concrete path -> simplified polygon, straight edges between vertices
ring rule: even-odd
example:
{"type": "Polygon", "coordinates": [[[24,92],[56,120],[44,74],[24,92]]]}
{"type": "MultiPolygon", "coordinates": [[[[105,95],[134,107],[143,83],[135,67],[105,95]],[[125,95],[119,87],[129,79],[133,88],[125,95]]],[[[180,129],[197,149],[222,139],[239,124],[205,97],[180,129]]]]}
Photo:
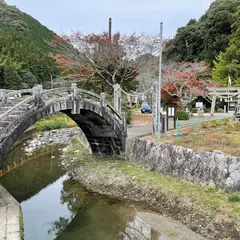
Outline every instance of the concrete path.
{"type": "Polygon", "coordinates": [[[148,135],[152,134],[153,129],[152,125],[145,125],[141,126],[138,126],[130,127],[127,129],[128,135],[128,137],[137,137],[141,136],[148,135]]]}
{"type": "MultiPolygon", "coordinates": [[[[140,126],[128,127],[127,131],[128,133],[128,137],[138,137],[146,135],[151,135],[153,130],[153,129],[152,125],[142,125],[140,126]]],[[[217,114],[214,116],[207,116],[203,118],[197,117],[191,118],[190,120],[184,121],[179,121],[179,127],[184,127],[189,125],[190,126],[203,121],[206,120],[204,121],[216,120],[224,117],[227,118],[229,117],[230,118],[233,116],[229,114],[222,115],[224,114],[217,114]]]]}
{"type": "Polygon", "coordinates": [[[20,233],[20,206],[18,202],[5,190],[1,184],[0,185],[0,240],[21,240],[20,233]]]}

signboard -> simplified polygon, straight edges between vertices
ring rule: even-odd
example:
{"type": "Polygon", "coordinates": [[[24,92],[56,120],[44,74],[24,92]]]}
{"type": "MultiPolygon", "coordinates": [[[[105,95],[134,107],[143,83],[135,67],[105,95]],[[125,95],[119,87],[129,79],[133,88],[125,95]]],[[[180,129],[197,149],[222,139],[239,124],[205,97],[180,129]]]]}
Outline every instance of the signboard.
{"type": "Polygon", "coordinates": [[[203,108],[203,102],[196,102],[196,108],[203,108]]]}
{"type": "Polygon", "coordinates": [[[175,107],[168,107],[168,116],[171,117],[175,117],[175,107]]]}

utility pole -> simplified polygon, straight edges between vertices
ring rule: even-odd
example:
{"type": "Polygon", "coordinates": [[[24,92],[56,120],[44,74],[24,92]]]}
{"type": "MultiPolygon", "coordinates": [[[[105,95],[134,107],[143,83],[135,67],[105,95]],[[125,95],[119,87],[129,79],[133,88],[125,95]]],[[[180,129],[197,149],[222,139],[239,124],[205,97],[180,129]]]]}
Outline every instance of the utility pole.
{"type": "Polygon", "coordinates": [[[158,100],[157,109],[157,118],[158,122],[157,127],[158,132],[157,133],[157,138],[160,139],[161,125],[161,117],[160,113],[161,109],[161,94],[162,76],[162,54],[163,36],[163,22],[161,22],[160,25],[160,46],[159,63],[159,76],[158,89],[158,93],[157,102],[158,100]]]}
{"type": "Polygon", "coordinates": [[[109,39],[111,42],[112,38],[112,19],[110,16],[109,21],[109,39]]]}
{"type": "Polygon", "coordinates": [[[53,89],[53,84],[52,73],[51,76],[51,89],[53,89]]]}

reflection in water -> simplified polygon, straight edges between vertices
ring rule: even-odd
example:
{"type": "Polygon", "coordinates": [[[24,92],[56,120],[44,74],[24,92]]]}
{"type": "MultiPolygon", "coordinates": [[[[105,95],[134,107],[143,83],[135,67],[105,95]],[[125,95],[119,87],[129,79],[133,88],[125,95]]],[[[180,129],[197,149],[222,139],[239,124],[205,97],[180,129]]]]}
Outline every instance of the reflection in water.
{"type": "MultiPolygon", "coordinates": [[[[123,239],[119,233],[123,231],[130,220],[131,222],[135,215],[135,211],[134,207],[129,206],[129,203],[124,202],[106,197],[98,195],[98,194],[89,192],[78,184],[70,180],[64,181],[61,200],[66,203],[71,211],[75,215],[70,223],[62,233],[57,238],[57,240],[65,240],[69,239],[76,240],[74,239],[84,240],[86,239],[93,240],[97,239],[102,240],[123,239]]],[[[54,223],[53,228],[58,230],[63,228],[65,221],[61,221],[61,225],[59,221],[54,223]]]]}
{"type": "Polygon", "coordinates": [[[140,218],[137,215],[134,220],[135,221],[130,222],[123,233],[122,234],[123,238],[121,239],[126,240],[158,240],[158,238],[160,235],[160,234],[153,230],[151,226],[145,222],[140,218]]]}
{"type": "MultiPolygon", "coordinates": [[[[55,151],[44,155],[36,155],[35,158],[21,165],[4,176],[0,181],[11,194],[21,203],[24,219],[25,240],[49,240],[56,239],[60,240],[69,239],[80,239],[119,240],[124,238],[119,234],[123,232],[129,222],[133,221],[135,214],[135,208],[128,203],[117,200],[93,193],[88,191],[80,185],[67,178],[64,172],[58,165],[59,152],[55,151]]],[[[26,158],[21,145],[18,145],[8,156],[6,160],[9,164],[15,161],[17,157],[26,158]]]]}
{"type": "MultiPolygon", "coordinates": [[[[54,151],[43,155],[36,155],[32,160],[27,162],[0,178],[0,183],[21,203],[24,219],[25,240],[51,240],[55,239],[60,240],[157,240],[161,239],[158,233],[152,230],[151,226],[143,221],[140,217],[136,216],[136,206],[133,206],[131,202],[118,200],[87,191],[84,187],[68,178],[60,167],[58,162],[60,151],[54,151]]],[[[8,156],[6,162],[11,163],[21,156],[22,158],[26,157],[22,150],[23,145],[19,144],[8,156]]],[[[143,207],[138,204],[137,209],[142,211],[143,207]]]]}
{"type": "Polygon", "coordinates": [[[18,164],[16,158],[22,157],[24,160],[30,158],[29,161],[25,162],[22,166],[20,165],[2,177],[0,181],[5,187],[14,197],[20,203],[27,200],[31,198],[49,185],[56,181],[66,173],[62,169],[58,167],[58,158],[60,154],[59,151],[53,151],[46,154],[42,154],[42,151],[36,152],[35,156],[29,157],[25,155],[20,145],[14,149],[11,154],[7,156],[6,162],[11,165],[12,165],[15,160],[18,164]]]}

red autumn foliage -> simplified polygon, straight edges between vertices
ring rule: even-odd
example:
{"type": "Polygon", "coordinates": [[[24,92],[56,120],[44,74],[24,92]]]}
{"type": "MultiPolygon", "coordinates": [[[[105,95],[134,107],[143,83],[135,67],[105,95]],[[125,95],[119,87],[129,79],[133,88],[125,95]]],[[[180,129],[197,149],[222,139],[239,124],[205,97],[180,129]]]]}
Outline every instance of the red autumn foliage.
{"type": "Polygon", "coordinates": [[[183,108],[187,107],[189,104],[199,96],[206,97],[207,93],[207,87],[211,86],[207,81],[200,78],[199,75],[208,70],[206,66],[201,63],[170,63],[170,65],[166,67],[166,71],[163,74],[163,85],[162,90],[163,98],[167,101],[173,97],[178,99],[181,106],[183,108]]]}

